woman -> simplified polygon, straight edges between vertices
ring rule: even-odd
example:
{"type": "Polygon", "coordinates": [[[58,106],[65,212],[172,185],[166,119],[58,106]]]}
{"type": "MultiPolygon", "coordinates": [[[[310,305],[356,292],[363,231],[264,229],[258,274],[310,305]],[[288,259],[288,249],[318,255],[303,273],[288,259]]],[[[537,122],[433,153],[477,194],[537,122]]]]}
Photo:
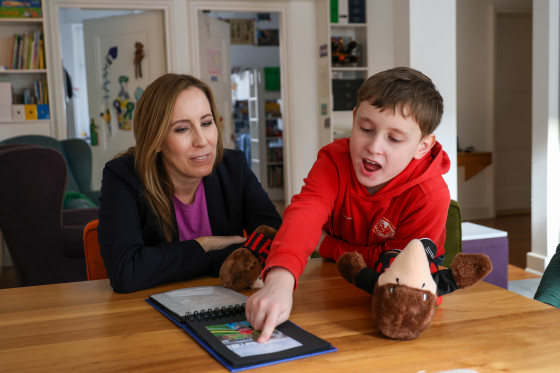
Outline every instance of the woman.
{"type": "Polygon", "coordinates": [[[107,163],[104,169],[101,190],[98,234],[102,256],[114,291],[126,293],[148,288],[163,283],[183,280],[209,274],[217,276],[224,259],[243,242],[243,230],[250,233],[261,224],[278,229],[281,223],[279,214],[248,165],[242,152],[223,148],[220,126],[214,121],[217,113],[212,93],[207,85],[194,77],[186,75],[166,74],[149,85],[139,101],[134,116],[133,127],[136,145],[107,163]]]}

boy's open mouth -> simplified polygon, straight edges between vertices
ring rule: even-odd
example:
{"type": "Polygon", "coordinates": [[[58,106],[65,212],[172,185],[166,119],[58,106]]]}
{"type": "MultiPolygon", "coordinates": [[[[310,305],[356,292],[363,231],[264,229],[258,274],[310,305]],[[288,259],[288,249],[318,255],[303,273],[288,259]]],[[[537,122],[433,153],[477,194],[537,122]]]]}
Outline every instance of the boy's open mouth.
{"type": "Polygon", "coordinates": [[[363,159],[363,166],[366,170],[371,172],[379,170],[381,167],[382,166],[377,163],[366,159],[363,159]]]}

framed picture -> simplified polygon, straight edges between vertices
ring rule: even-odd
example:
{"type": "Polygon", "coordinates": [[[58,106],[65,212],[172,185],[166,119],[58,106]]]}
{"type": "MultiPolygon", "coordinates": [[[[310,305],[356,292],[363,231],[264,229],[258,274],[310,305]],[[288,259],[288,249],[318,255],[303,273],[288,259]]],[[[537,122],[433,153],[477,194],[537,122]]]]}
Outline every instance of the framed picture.
{"type": "Polygon", "coordinates": [[[278,29],[259,29],[257,32],[257,45],[260,46],[278,46],[279,42],[278,29]]]}
{"type": "Polygon", "coordinates": [[[230,32],[231,44],[244,45],[255,45],[255,40],[254,19],[229,19],[225,21],[230,23],[230,32]]]}

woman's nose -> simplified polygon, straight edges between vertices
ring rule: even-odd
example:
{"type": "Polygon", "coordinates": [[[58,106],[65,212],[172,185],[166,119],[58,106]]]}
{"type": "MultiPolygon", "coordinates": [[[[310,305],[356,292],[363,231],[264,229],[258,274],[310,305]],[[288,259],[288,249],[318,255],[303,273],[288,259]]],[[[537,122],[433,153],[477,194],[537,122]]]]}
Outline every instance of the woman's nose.
{"type": "Polygon", "coordinates": [[[202,147],[206,145],[207,144],[207,140],[204,132],[201,127],[197,126],[195,130],[193,132],[193,141],[192,139],[193,146],[198,147],[202,147]]]}

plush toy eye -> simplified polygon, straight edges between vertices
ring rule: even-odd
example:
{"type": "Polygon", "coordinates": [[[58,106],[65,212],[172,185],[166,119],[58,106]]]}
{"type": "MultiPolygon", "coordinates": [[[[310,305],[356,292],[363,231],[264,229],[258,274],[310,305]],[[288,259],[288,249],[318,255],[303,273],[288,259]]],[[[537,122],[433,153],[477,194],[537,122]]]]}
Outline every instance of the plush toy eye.
{"type": "Polygon", "coordinates": [[[427,295],[425,294],[423,294],[423,301],[426,301],[427,299],[427,295]]]}
{"type": "Polygon", "coordinates": [[[399,284],[399,278],[396,278],[396,283],[399,284]]]}
{"type": "Polygon", "coordinates": [[[421,287],[424,288],[425,287],[425,283],[423,283],[421,287]]]}

